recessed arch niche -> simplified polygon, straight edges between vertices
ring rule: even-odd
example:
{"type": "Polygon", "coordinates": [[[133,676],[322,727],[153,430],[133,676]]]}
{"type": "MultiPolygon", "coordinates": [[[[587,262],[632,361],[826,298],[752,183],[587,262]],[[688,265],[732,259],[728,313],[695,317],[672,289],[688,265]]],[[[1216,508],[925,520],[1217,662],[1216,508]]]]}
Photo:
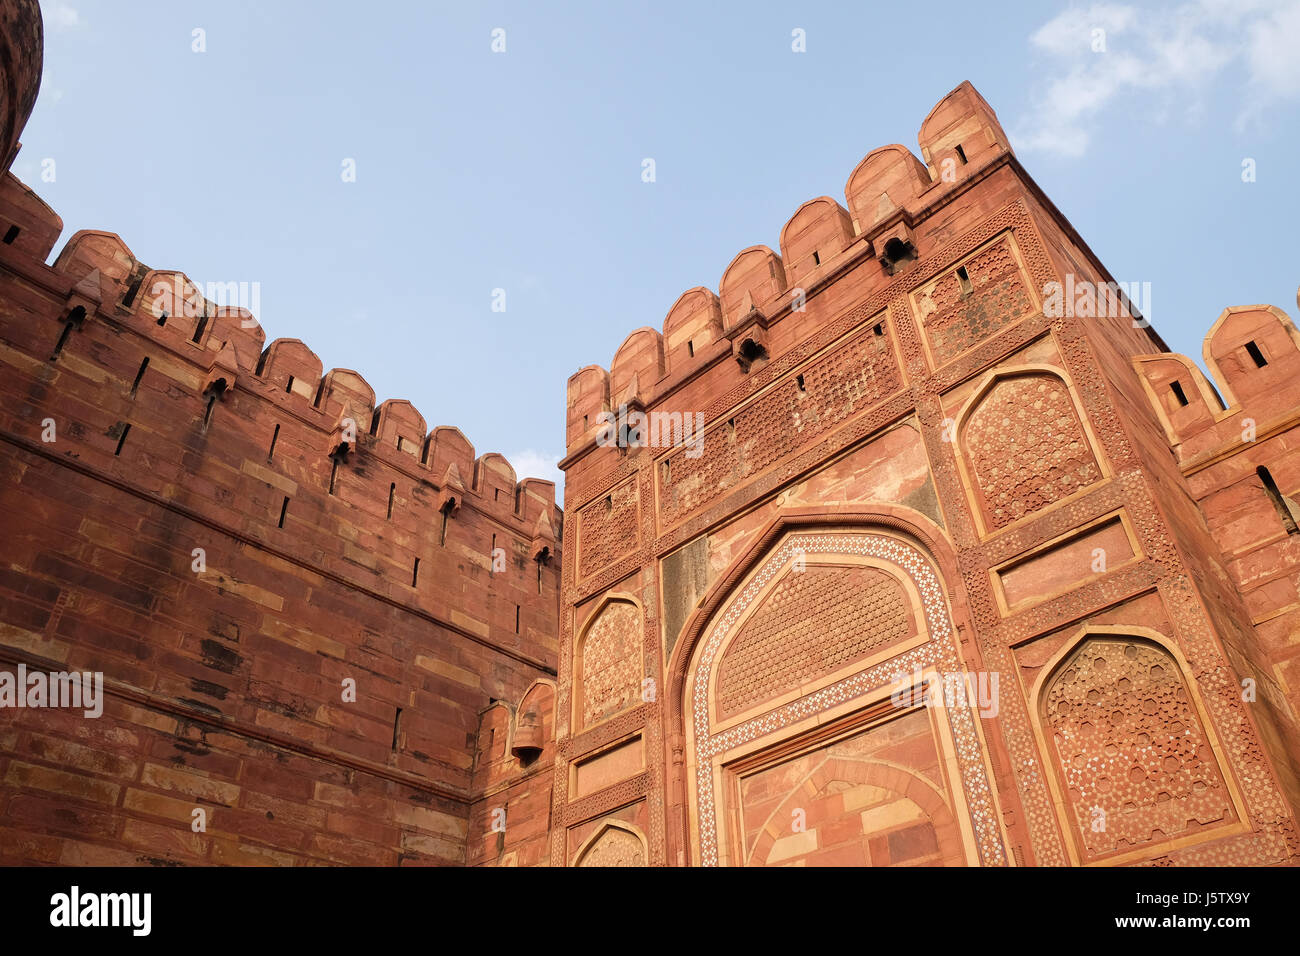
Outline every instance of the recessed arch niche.
{"type": "Polygon", "coordinates": [[[964,696],[934,707],[897,699],[899,688],[923,684],[928,676],[964,673],[948,598],[934,561],[917,539],[891,525],[778,524],[779,533],[769,533],[755,556],[722,581],[715,599],[706,603],[686,657],[682,693],[689,836],[692,856],[704,867],[764,861],[761,830],[807,843],[807,853],[778,847],[776,863],[856,865],[910,861],[1004,865],[1007,858],[975,710],[964,696]],[[825,804],[841,814],[821,831],[817,818],[785,820],[785,785],[804,788],[814,817],[825,804]],[[745,788],[765,775],[778,781],[749,788],[755,794],[780,798],[758,807],[745,788]],[[844,846],[821,845],[826,834],[850,831],[844,846]]]}

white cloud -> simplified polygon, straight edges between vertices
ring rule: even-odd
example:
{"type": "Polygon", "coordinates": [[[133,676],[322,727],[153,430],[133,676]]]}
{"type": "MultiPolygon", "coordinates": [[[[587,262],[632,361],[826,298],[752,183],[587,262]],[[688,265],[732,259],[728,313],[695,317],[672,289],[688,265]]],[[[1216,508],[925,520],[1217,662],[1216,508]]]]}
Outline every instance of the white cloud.
{"type": "Polygon", "coordinates": [[[1279,97],[1293,97],[1300,93],[1300,3],[1275,12],[1270,16],[1251,24],[1247,32],[1246,56],[1252,85],[1268,94],[1279,97]]]}
{"type": "Polygon", "coordinates": [[[47,30],[62,31],[75,29],[87,24],[76,9],[63,2],[49,2],[49,0],[42,0],[42,10],[44,23],[47,30]]]}
{"type": "Polygon", "coordinates": [[[514,468],[519,481],[531,476],[554,482],[556,486],[556,504],[562,504],[563,474],[555,464],[563,458],[563,454],[554,454],[528,449],[506,456],[514,468]]]}
{"type": "Polygon", "coordinates": [[[1014,147],[1080,157],[1087,150],[1091,126],[1103,111],[1121,103],[1130,114],[1144,122],[1162,122],[1169,113],[1170,99],[1177,98],[1183,116],[1193,123],[1204,112],[1201,96],[1211,82],[1222,82],[1229,66],[1239,62],[1245,71],[1238,122],[1243,123],[1280,98],[1300,97],[1300,6],[1289,0],[1201,0],[1175,7],[1145,8],[1107,3],[1067,9],[1036,30],[1028,40],[1052,79],[1034,96],[1033,106],[1012,132],[1014,147]]]}

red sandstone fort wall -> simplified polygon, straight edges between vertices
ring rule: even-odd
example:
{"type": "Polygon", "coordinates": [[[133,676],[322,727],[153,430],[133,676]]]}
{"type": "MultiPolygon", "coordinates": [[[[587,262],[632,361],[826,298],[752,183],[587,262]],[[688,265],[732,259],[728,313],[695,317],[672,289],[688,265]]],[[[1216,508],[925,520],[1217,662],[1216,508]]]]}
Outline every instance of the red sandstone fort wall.
{"type": "MultiPolygon", "coordinates": [[[[1129,316],[1056,314],[1044,306],[1050,282],[1106,282],[1110,276],[1019,165],[991,108],[965,83],[936,105],[919,132],[921,159],[897,144],[872,151],[850,175],[842,198],[804,202],[768,246],[742,250],[712,289],[684,292],[661,325],[632,332],[605,369],[584,367],[567,384],[565,512],[547,481],[518,481],[510,464],[399,400],[380,402],[357,372],[329,370],[298,340],[266,341],[253,315],[209,303],[182,274],[149,269],[112,233],[80,232],[47,264],[63,228],[58,216],[10,174],[0,188],[0,473],[0,669],[102,671],[107,689],[102,717],[49,708],[14,710],[0,731],[0,863],[625,865],[650,864],[1261,864],[1296,860],[1297,622],[1300,618],[1299,334],[1279,309],[1230,308],[1206,336],[1205,359],[1224,403],[1198,368],[1129,316]],[[602,413],[621,409],[702,416],[696,446],[629,448],[598,442],[602,413]],[[999,707],[922,706],[889,690],[921,669],[1001,677],[999,707]]],[[[0,143],[10,159],[40,76],[39,41],[6,60],[0,143]]],[[[0,3],[0,43],[40,30],[34,2],[0,3]]]]}
{"type": "Polygon", "coordinates": [[[380,403],[359,374],[329,370],[297,340],[278,340],[263,350],[261,328],[247,314],[193,298],[195,315],[176,304],[164,320],[154,298],[174,276],[146,269],[114,235],[84,232],[68,241],[53,268],[43,264],[62,223],[10,175],[0,191],[0,209],[23,241],[0,247],[0,472],[0,509],[8,516],[0,550],[0,654],[6,667],[103,672],[108,691],[104,717],[93,721],[50,710],[13,711],[0,748],[0,804],[5,862],[465,862],[481,714],[494,700],[518,704],[533,682],[554,673],[560,520],[551,482],[517,479],[500,455],[478,455],[456,428],[427,429],[421,414],[403,400],[380,403]],[[190,831],[193,809],[207,812],[206,832],[190,831]],[[342,455],[349,417],[357,424],[349,450],[342,455]],[[348,680],[355,682],[355,702],[343,698],[348,680]]]}

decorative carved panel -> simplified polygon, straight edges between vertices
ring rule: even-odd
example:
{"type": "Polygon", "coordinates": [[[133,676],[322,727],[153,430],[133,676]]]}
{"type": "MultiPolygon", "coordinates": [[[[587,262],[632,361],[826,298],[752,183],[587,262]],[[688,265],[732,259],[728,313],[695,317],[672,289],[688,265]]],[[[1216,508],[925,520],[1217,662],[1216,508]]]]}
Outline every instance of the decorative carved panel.
{"type": "Polygon", "coordinates": [[[1041,704],[1044,724],[1051,734],[1053,750],[1073,829],[1079,836],[1088,861],[1172,839],[1237,820],[1229,791],[1177,661],[1165,648],[1139,638],[1089,638],[1061,664],[1045,689],[1041,704]]]}
{"type": "Polygon", "coordinates": [[[619,827],[609,826],[588,846],[575,865],[579,867],[638,867],[646,865],[643,843],[635,834],[619,827]]]}
{"type": "Polygon", "coordinates": [[[586,727],[640,702],[640,654],[642,623],[640,610],[632,602],[616,600],[605,606],[588,629],[581,647],[579,666],[575,668],[580,684],[580,727],[586,727]]]}
{"type": "Polygon", "coordinates": [[[797,688],[814,678],[834,672],[917,633],[910,601],[897,578],[871,567],[813,566],[789,570],[723,653],[719,671],[716,704],[719,718],[724,719],[797,688]]]}
{"type": "Polygon", "coordinates": [[[917,291],[914,298],[916,312],[924,327],[929,351],[935,367],[941,366],[966,351],[986,341],[998,331],[1035,311],[1035,301],[1031,295],[1011,236],[1005,236],[917,291]]]}
{"type": "Polygon", "coordinates": [[[977,486],[975,490],[987,525],[997,530],[1101,479],[1102,472],[1064,381],[1051,373],[1033,373],[999,379],[982,396],[963,427],[963,446],[977,486]]]}
{"type": "Polygon", "coordinates": [[[638,543],[638,509],[636,480],[632,479],[612,489],[609,494],[590,503],[578,512],[578,569],[580,577],[585,577],[600,570],[613,561],[635,550],[638,543]]]}
{"type": "Polygon", "coordinates": [[[701,453],[692,458],[686,447],[667,456],[669,480],[664,484],[661,469],[657,492],[661,527],[671,525],[745,482],[795,450],[823,436],[850,417],[880,402],[903,385],[890,337],[889,325],[883,314],[854,337],[806,365],[801,374],[788,376],[725,422],[715,422],[704,437],[701,453]]]}

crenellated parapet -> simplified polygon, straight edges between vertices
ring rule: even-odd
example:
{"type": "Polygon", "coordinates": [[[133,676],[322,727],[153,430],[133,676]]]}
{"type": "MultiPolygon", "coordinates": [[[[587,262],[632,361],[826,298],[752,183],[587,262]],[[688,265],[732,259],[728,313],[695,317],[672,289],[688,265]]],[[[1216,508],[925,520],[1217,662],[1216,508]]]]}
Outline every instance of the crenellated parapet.
{"type": "Polygon", "coordinates": [[[1290,425],[1300,401],[1300,332],[1283,310],[1269,305],[1227,307],[1204,336],[1202,355],[1209,379],[1191,359],[1175,353],[1144,354],[1133,359],[1170,443],[1184,466],[1221,455],[1238,446],[1247,445],[1290,425]]]}
{"type": "MultiPolygon", "coordinates": [[[[562,517],[552,481],[520,477],[504,455],[479,452],[456,427],[430,425],[411,401],[395,398],[378,401],[372,387],[355,370],[329,369],[305,342],[286,337],[269,341],[239,286],[204,288],[182,272],[142,264],[121,237],[102,231],[79,231],[47,265],[50,243],[23,244],[23,236],[56,235],[61,222],[11,174],[0,182],[0,209],[24,212],[13,224],[0,220],[0,234],[16,226],[20,241],[0,246],[0,284],[8,309],[0,320],[7,349],[0,430],[12,440],[95,472],[158,500],[393,602],[417,608],[468,638],[507,649],[534,667],[552,668],[555,645],[554,607],[559,588],[562,517]],[[53,421],[59,440],[42,445],[42,423],[53,421]]],[[[189,544],[176,548],[175,560],[188,568],[189,544]]]]}
{"type": "Polygon", "coordinates": [[[924,211],[996,159],[1011,154],[1009,142],[993,112],[969,83],[963,83],[937,104],[924,121],[917,136],[923,160],[901,145],[888,145],[869,152],[850,175],[844,188],[844,205],[827,195],[803,202],[779,232],[779,253],[762,243],[742,250],[722,272],[717,292],[701,287],[686,291],[670,309],[660,331],[645,327],[632,332],[617,350],[607,372],[599,366],[585,366],[568,380],[567,461],[593,446],[602,412],[651,407],[696,375],[710,374],[712,390],[723,390],[761,368],[800,338],[772,328],[789,314],[813,310],[809,300],[851,267],[873,269],[880,286],[917,255],[916,225],[924,211]]]}
{"type": "MultiPolygon", "coordinates": [[[[518,480],[510,463],[494,452],[478,458],[472,446],[457,429],[442,425],[431,429],[411,402],[396,398],[377,403],[373,389],[355,372],[345,369],[324,370],[321,359],[300,339],[277,339],[265,345],[265,332],[251,312],[241,306],[215,303],[183,272],[149,268],[138,260],[118,235],[99,231],[80,231],[67,242],[52,266],[42,268],[50,288],[61,288],[60,278],[71,284],[66,303],[81,303],[87,322],[101,321],[130,331],[193,367],[197,380],[223,381],[223,387],[263,396],[315,426],[323,433],[314,446],[323,459],[338,451],[344,434],[354,436],[349,446],[399,462],[404,470],[439,489],[449,467],[485,512],[531,529],[541,511],[555,509],[553,483],[536,479],[518,480]]],[[[32,208],[41,217],[24,221],[20,236],[34,231],[37,225],[53,231],[62,225],[43,204],[32,208]]],[[[30,192],[10,174],[0,195],[0,210],[30,192]]],[[[69,306],[58,317],[65,321],[74,309],[69,306]]],[[[34,251],[15,243],[13,253],[34,251]]],[[[44,244],[34,252],[43,257],[49,250],[44,244]]]]}

